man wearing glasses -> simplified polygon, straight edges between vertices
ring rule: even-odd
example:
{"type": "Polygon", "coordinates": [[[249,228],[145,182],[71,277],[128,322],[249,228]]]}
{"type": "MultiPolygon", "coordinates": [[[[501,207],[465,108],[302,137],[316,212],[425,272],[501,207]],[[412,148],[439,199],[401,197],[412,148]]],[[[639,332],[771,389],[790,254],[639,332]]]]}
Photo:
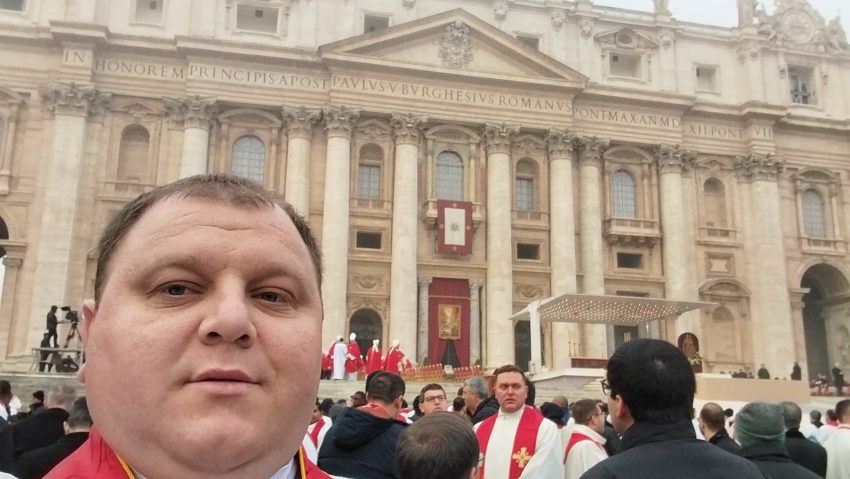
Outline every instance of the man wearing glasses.
{"type": "Polygon", "coordinates": [[[431,383],[422,388],[419,396],[420,398],[419,408],[424,416],[437,411],[443,412],[447,411],[448,404],[446,395],[444,389],[439,384],[431,383]]]}
{"type": "Polygon", "coordinates": [[[692,368],[684,354],[672,344],[656,339],[635,339],[620,346],[609,359],[606,379],[602,381],[602,390],[608,398],[608,406],[612,424],[622,438],[621,449],[619,453],[597,464],[582,475],[581,479],[602,479],[624,477],[634,477],[644,479],[680,478],[703,479],[723,478],[750,479],[764,478],[758,468],[746,459],[728,453],[707,442],[696,439],[691,419],[696,383],[692,368]]]}

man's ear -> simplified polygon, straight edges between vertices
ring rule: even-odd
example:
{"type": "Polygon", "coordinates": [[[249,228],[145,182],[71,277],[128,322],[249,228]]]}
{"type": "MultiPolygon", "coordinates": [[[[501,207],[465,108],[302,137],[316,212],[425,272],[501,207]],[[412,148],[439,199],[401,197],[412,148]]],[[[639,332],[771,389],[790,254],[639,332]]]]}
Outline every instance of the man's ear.
{"type": "MultiPolygon", "coordinates": [[[[85,299],[82,308],[83,319],[80,329],[80,333],[84,349],[88,345],[89,333],[91,325],[96,315],[97,307],[94,299],[85,299]]],[[[77,373],[77,378],[81,383],[85,384],[85,377],[86,363],[81,364],[77,373]]]]}
{"type": "Polygon", "coordinates": [[[631,414],[628,405],[624,401],[622,397],[618,394],[616,394],[613,401],[616,401],[618,406],[615,412],[617,419],[631,419],[631,414]]]}

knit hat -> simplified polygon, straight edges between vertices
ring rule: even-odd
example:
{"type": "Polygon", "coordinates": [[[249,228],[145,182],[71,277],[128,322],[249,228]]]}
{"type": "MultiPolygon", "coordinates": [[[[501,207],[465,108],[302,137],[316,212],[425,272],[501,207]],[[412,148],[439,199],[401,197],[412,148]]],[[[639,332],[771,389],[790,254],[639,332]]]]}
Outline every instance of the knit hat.
{"type": "Polygon", "coordinates": [[[734,424],[736,438],[743,447],[761,443],[776,444],[784,444],[785,432],[783,410],[779,404],[763,402],[752,402],[743,407],[737,415],[734,424]]]}

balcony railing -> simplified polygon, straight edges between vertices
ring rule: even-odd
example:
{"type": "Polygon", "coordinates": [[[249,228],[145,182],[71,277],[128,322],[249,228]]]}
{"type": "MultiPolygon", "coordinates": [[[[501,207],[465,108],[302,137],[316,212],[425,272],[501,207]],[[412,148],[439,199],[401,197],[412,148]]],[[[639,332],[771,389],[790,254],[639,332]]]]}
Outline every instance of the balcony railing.
{"type": "Polygon", "coordinates": [[[390,212],[392,205],[391,201],[378,198],[354,197],[351,200],[351,207],[357,209],[374,210],[386,212],[390,212]]]}
{"type": "Polygon", "coordinates": [[[543,211],[527,210],[512,210],[512,219],[517,222],[534,223],[541,223],[548,224],[549,220],[549,214],[543,211]]]}
{"type": "Polygon", "coordinates": [[[655,220],[636,218],[614,218],[608,217],[603,224],[603,233],[609,242],[624,244],[653,244],[661,237],[659,225],[659,222],[655,220]]]}
{"type": "Polygon", "coordinates": [[[843,241],[838,239],[824,238],[815,238],[803,237],[801,240],[802,249],[807,250],[815,250],[821,252],[840,252],[843,248],[843,241]]]}
{"type": "Polygon", "coordinates": [[[143,183],[136,181],[128,181],[108,180],[101,183],[101,194],[108,197],[127,198],[132,198],[140,194],[150,191],[157,185],[143,183]]]}
{"type": "Polygon", "coordinates": [[[736,229],[712,227],[701,227],[699,230],[701,239],[717,241],[735,241],[737,238],[737,233],[736,229]]]}

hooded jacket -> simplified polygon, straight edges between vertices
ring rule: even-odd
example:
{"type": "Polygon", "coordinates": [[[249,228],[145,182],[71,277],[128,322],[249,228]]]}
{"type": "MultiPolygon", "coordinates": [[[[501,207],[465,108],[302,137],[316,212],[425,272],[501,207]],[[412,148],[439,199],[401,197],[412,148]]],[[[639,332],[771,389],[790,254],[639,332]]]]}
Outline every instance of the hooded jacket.
{"type": "Polygon", "coordinates": [[[346,409],[339,415],[327,433],[319,453],[318,462],[320,468],[332,475],[356,479],[398,479],[395,453],[397,440],[407,425],[389,417],[385,410],[379,406],[370,404],[362,407],[346,409]]]}

